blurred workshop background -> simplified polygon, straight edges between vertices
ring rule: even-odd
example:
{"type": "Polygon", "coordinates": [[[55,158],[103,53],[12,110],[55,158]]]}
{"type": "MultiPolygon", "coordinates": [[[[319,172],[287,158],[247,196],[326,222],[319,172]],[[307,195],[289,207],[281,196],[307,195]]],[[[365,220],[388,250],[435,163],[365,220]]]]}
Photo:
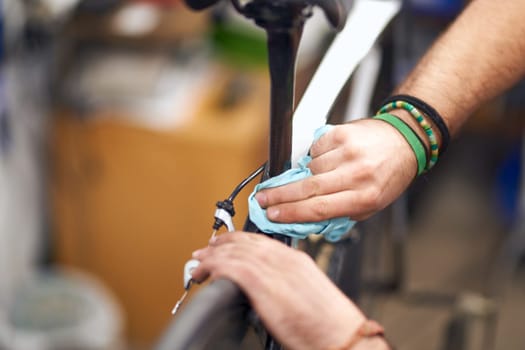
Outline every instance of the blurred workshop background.
{"type": "MultiPolygon", "coordinates": [[[[183,291],[181,269],[193,250],[206,244],[211,232],[216,201],[224,199],[240,181],[258,167],[267,158],[269,83],[264,32],[237,14],[227,0],[204,12],[191,12],[178,0],[1,0],[0,85],[0,349],[150,349],[172,318],[171,309],[183,291]]],[[[385,324],[387,333],[399,349],[525,349],[525,334],[521,329],[525,321],[525,273],[523,268],[525,203],[522,173],[522,143],[525,88],[520,85],[481,108],[434,171],[414,184],[404,199],[409,221],[400,236],[385,228],[381,214],[369,221],[365,231],[384,245],[365,248],[363,259],[361,306],[372,316],[385,324]]],[[[378,42],[382,63],[373,102],[377,103],[402,79],[425,50],[467,2],[459,0],[409,0],[378,42]]],[[[324,17],[315,12],[306,25],[297,65],[297,95],[298,99],[333,35],[324,17]]],[[[239,204],[235,218],[240,228],[246,214],[246,207],[239,204]]],[[[339,103],[351,94],[349,85],[339,103]]]]}

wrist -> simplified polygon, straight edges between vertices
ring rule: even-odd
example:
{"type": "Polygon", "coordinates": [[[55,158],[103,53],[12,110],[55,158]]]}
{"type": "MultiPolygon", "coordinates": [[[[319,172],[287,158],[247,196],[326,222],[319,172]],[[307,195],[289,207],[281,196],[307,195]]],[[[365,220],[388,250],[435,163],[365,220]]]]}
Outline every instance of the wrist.
{"type": "Polygon", "coordinates": [[[422,140],[409,125],[402,120],[396,116],[389,113],[382,113],[374,116],[373,119],[380,120],[388,124],[398,131],[399,135],[403,137],[407,144],[409,145],[416,160],[416,176],[420,175],[426,170],[428,162],[429,157],[429,153],[427,149],[426,149],[422,140]]]}
{"type": "MultiPolygon", "coordinates": [[[[426,134],[419,124],[409,112],[403,109],[394,109],[388,113],[394,115],[404,121],[408,126],[412,128],[414,132],[418,135],[424,144],[424,145],[427,150],[430,149],[430,143],[426,134]]],[[[440,133],[436,133],[436,138],[440,148],[442,144],[442,139],[440,133]]],[[[427,120],[434,130],[435,130],[435,126],[431,120],[427,120]]]]}
{"type": "Polygon", "coordinates": [[[473,105],[477,105],[471,101],[463,99],[456,95],[452,95],[442,89],[441,90],[432,85],[426,86],[420,86],[421,83],[410,78],[392,94],[397,95],[408,95],[416,97],[431,104],[439,113],[442,118],[444,123],[452,136],[456,135],[464,122],[473,111],[473,105]]]}
{"type": "Polygon", "coordinates": [[[444,118],[442,116],[434,107],[418,97],[408,94],[395,94],[384,100],[383,105],[390,104],[399,101],[406,103],[401,105],[402,109],[409,111],[419,124],[428,134],[429,142],[432,135],[438,142],[434,143],[438,150],[438,154],[441,155],[445,153],[448,147],[450,140],[450,133],[448,125],[444,118]],[[426,125],[430,128],[428,130],[425,125],[426,125]]]}
{"type": "MultiPolygon", "coordinates": [[[[409,113],[413,118],[412,122],[417,121],[419,127],[415,131],[410,128],[412,134],[418,135],[416,131],[427,134],[424,140],[429,141],[422,144],[429,147],[425,148],[429,155],[424,171],[430,170],[438,161],[440,155],[445,152],[449,142],[450,134],[447,126],[440,114],[431,106],[424,101],[414,96],[403,94],[391,96],[382,102],[382,106],[377,113],[391,113],[392,111],[399,110],[409,113]]],[[[402,119],[394,115],[389,114],[406,125],[407,125],[402,119]]],[[[422,172],[419,170],[418,175],[422,172]]]]}
{"type": "Polygon", "coordinates": [[[349,343],[349,338],[355,334],[357,334],[362,326],[367,320],[365,316],[356,305],[345,297],[345,302],[348,307],[342,307],[343,304],[339,303],[336,306],[333,310],[338,310],[331,318],[329,323],[325,323],[330,327],[324,329],[322,337],[324,339],[317,348],[328,350],[340,350],[345,349],[344,346],[349,343]]]}

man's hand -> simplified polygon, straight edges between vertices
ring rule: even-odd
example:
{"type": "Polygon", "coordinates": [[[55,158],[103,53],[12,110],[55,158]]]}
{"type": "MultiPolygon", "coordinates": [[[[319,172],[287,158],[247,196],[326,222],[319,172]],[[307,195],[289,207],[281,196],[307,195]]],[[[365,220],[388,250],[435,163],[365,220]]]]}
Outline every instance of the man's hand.
{"type": "Polygon", "coordinates": [[[359,310],[326,276],[306,253],[288,247],[280,242],[259,234],[237,232],[220,235],[210,242],[210,246],[195,252],[192,257],[201,261],[200,265],[193,273],[193,278],[198,281],[202,281],[209,277],[213,280],[220,278],[230,279],[240,287],[249,299],[252,306],[271,333],[288,349],[312,350],[339,348],[350,339],[365,319],[364,315],[359,310]]]}
{"type": "Polygon", "coordinates": [[[402,135],[387,123],[379,120],[367,119],[336,126],[320,138],[311,148],[310,153],[312,160],[309,166],[314,176],[294,183],[260,191],[255,197],[263,208],[267,208],[267,215],[270,220],[283,223],[302,222],[313,222],[331,218],[347,216],[355,220],[363,220],[393,202],[408,186],[416,174],[417,166],[415,155],[402,135]]]}

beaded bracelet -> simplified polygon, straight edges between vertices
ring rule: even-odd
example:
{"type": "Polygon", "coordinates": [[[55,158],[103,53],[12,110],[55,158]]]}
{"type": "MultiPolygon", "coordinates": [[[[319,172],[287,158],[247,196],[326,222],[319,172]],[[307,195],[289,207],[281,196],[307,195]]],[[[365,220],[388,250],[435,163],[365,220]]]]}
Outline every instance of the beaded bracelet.
{"type": "Polygon", "coordinates": [[[434,134],[431,126],[426,120],[420,112],[412,105],[404,101],[395,101],[385,104],[378,112],[378,114],[387,113],[393,110],[398,109],[403,109],[407,111],[414,117],[425,132],[428,138],[430,145],[430,158],[425,168],[426,171],[430,170],[436,163],[438,159],[439,153],[439,148],[435,134],[434,134]]]}
{"type": "Polygon", "coordinates": [[[404,121],[397,117],[393,115],[386,113],[382,113],[384,114],[379,114],[373,117],[375,119],[381,120],[389,124],[395,128],[405,139],[408,142],[416,157],[417,163],[417,176],[424,172],[427,162],[427,154],[426,150],[422,141],[412,128],[409,127],[404,121]]]}
{"type": "Polygon", "coordinates": [[[450,135],[449,130],[446,124],[440,114],[431,106],[422,100],[414,96],[401,94],[388,97],[381,105],[384,105],[398,100],[407,102],[412,105],[423,113],[431,119],[434,124],[438,129],[441,135],[441,144],[439,148],[439,155],[440,157],[444,154],[448,147],[450,140],[450,135]]]}

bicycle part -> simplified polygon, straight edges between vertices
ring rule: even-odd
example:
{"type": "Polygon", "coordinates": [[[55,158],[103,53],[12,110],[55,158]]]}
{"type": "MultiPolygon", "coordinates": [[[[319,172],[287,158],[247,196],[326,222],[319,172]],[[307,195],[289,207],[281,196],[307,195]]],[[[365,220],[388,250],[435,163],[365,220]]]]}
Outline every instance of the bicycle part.
{"type": "Polygon", "coordinates": [[[177,302],[172,310],[172,315],[175,315],[178,311],[180,307],[184,301],[187,296],[189,292],[189,288],[191,287],[191,279],[190,282],[187,289],[186,289],[181,297],[177,302]]]}
{"type": "Polygon", "coordinates": [[[383,49],[376,43],[370,50],[368,54],[364,57],[355,71],[352,78],[348,97],[349,101],[344,112],[344,122],[348,122],[366,117],[370,115],[374,96],[383,64],[383,49]]]}
{"type": "Polygon", "coordinates": [[[300,249],[304,251],[313,258],[318,266],[346,296],[355,302],[358,302],[360,289],[356,287],[360,285],[360,278],[362,245],[361,234],[355,226],[347,235],[337,242],[330,242],[321,236],[311,236],[307,239],[301,242],[300,249]]]}
{"type": "Polygon", "coordinates": [[[190,286],[192,281],[192,274],[195,268],[196,269],[199,265],[200,263],[201,262],[195,259],[190,259],[190,260],[186,262],[184,269],[184,288],[187,290],[190,286]]]}
{"type": "Polygon", "coordinates": [[[201,262],[195,259],[191,259],[187,261],[184,267],[183,285],[185,290],[183,294],[176,304],[172,310],[172,314],[175,315],[185,299],[194,281],[192,277],[193,270],[199,266],[200,263],[201,262]]]}
{"type": "MultiPolygon", "coordinates": [[[[341,29],[346,21],[347,10],[343,4],[342,0],[285,0],[277,1],[255,0],[242,4],[237,0],[232,0],[233,4],[239,12],[266,30],[268,37],[269,67],[271,79],[270,126],[270,147],[268,165],[268,172],[265,174],[266,178],[277,175],[290,167],[291,141],[291,122],[294,103],[295,67],[296,56],[304,22],[311,13],[307,10],[313,6],[319,6],[324,12],[331,24],[336,28],[341,29]]],[[[202,9],[215,4],[217,0],[185,0],[189,7],[196,9],[202,9]]]]}
{"type": "Polygon", "coordinates": [[[210,7],[218,3],[221,0],[185,0],[186,5],[192,9],[195,10],[202,10],[206,8],[210,7]]]}
{"type": "Polygon", "coordinates": [[[213,226],[213,231],[212,236],[214,236],[218,229],[224,225],[226,226],[229,232],[231,232],[235,230],[232,218],[235,214],[234,208],[233,206],[233,202],[227,199],[227,200],[217,202],[216,204],[217,208],[214,215],[215,219],[213,226]]]}
{"type": "Polygon", "coordinates": [[[313,141],[314,131],[326,123],[327,116],[335,100],[358,64],[369,51],[385,27],[401,8],[401,2],[397,0],[367,0],[365,1],[357,1],[343,30],[334,40],[316,71],[295,111],[293,119],[293,127],[292,166],[297,166],[297,161],[306,154],[313,141]],[[363,36],[363,30],[367,31],[367,35],[363,36]],[[352,46],[352,50],[347,49],[352,46]]]}
{"type": "MultiPolygon", "coordinates": [[[[272,2],[278,6],[297,6],[302,7],[313,6],[317,6],[321,8],[330,24],[338,30],[342,29],[346,21],[347,14],[352,4],[352,1],[334,0],[282,0],[272,2]]],[[[187,6],[195,10],[202,10],[217,4],[220,0],[185,0],[187,6]]],[[[248,3],[243,5],[239,0],[232,0],[232,2],[237,11],[244,14],[244,12],[247,8],[248,3]]],[[[254,2],[262,2],[264,1],[255,0],[254,2]]]]}
{"type": "Polygon", "coordinates": [[[172,323],[155,348],[157,350],[186,350],[193,349],[204,350],[239,349],[247,330],[248,325],[253,323],[250,317],[250,308],[247,300],[236,285],[228,280],[218,280],[200,289],[177,317],[177,322],[172,323]]]}
{"type": "Polygon", "coordinates": [[[215,219],[214,223],[212,227],[213,231],[211,236],[214,237],[219,229],[223,226],[226,226],[229,232],[231,232],[235,230],[232,218],[235,214],[234,206],[233,201],[242,189],[258,175],[265,169],[266,163],[262,165],[252,173],[239,184],[237,185],[228,198],[222,201],[218,201],[216,204],[217,208],[214,215],[215,219]]]}
{"type": "MultiPolygon", "coordinates": [[[[270,141],[268,162],[262,179],[277,175],[290,167],[292,114],[294,104],[295,68],[298,47],[304,23],[309,14],[308,10],[311,5],[297,0],[277,2],[262,0],[255,0],[243,6],[239,3],[234,1],[236,8],[247,17],[252,19],[267,31],[268,41],[269,67],[271,80],[270,123],[270,141]]],[[[220,333],[215,333],[215,338],[208,333],[204,333],[203,328],[217,329],[227,322],[221,322],[220,316],[235,314],[228,320],[234,324],[233,333],[238,336],[241,332],[235,332],[240,329],[247,330],[246,316],[249,306],[240,290],[232,282],[214,283],[204,288],[198,298],[188,305],[181,317],[172,325],[158,349],[189,349],[193,341],[201,346],[196,349],[203,349],[211,340],[220,341],[228,338],[220,333]]],[[[265,345],[266,349],[279,349],[283,348],[268,334],[265,345]]],[[[191,7],[207,6],[216,2],[210,1],[186,0],[191,7]]],[[[342,17],[336,17],[330,12],[330,17],[334,24],[340,26],[343,22],[342,17]]],[[[259,231],[248,219],[245,227],[253,231],[259,231]]],[[[290,245],[291,241],[288,237],[274,237],[290,245]]],[[[333,9],[328,6],[324,6],[325,13],[333,9]]],[[[220,330],[231,334],[232,328],[220,330]]],[[[217,342],[212,344],[217,350],[217,342]]],[[[343,7],[336,7],[339,12],[343,7]]],[[[327,1],[322,1],[323,6],[327,1]]]]}
{"type": "MultiPolygon", "coordinates": [[[[256,0],[247,4],[241,12],[257,24],[265,29],[267,34],[270,80],[270,134],[268,163],[263,176],[263,180],[280,174],[290,168],[292,117],[294,104],[295,84],[295,66],[299,43],[302,33],[304,23],[308,15],[305,4],[298,4],[291,2],[276,3],[260,0],[256,0]]],[[[265,349],[277,350],[282,348],[268,333],[265,349]]],[[[287,236],[273,235],[274,238],[290,246],[292,240],[287,236]]],[[[247,224],[245,228],[258,229],[247,224]]]]}
{"type": "Polygon", "coordinates": [[[445,337],[442,349],[450,350],[477,349],[490,350],[494,349],[496,336],[497,310],[497,306],[495,300],[488,298],[484,296],[470,293],[466,293],[459,296],[445,330],[445,337]]]}
{"type": "Polygon", "coordinates": [[[267,38],[270,78],[270,146],[267,167],[263,179],[278,175],[289,168],[289,160],[291,149],[291,121],[294,102],[295,74],[295,65],[298,47],[304,23],[310,14],[306,11],[307,5],[298,1],[274,2],[263,0],[254,0],[239,8],[240,12],[265,30],[267,34],[267,38]]]}
{"type": "Polygon", "coordinates": [[[240,191],[250,182],[258,175],[262,173],[266,166],[266,163],[264,163],[256,170],[245,179],[238,185],[236,187],[232,192],[228,198],[229,201],[233,201],[240,191]]]}
{"type": "MultiPolygon", "coordinates": [[[[259,174],[263,171],[265,164],[264,164],[251,174],[238,185],[231,194],[228,199],[216,203],[217,208],[214,215],[215,219],[211,237],[215,237],[217,231],[221,226],[225,225],[230,233],[235,230],[232,218],[235,214],[233,201],[240,191],[259,174]]],[[[191,259],[186,262],[184,269],[184,287],[185,291],[172,310],[172,314],[175,315],[185,299],[193,282],[192,275],[193,270],[198,266],[200,262],[194,259],[191,259]]]]}

